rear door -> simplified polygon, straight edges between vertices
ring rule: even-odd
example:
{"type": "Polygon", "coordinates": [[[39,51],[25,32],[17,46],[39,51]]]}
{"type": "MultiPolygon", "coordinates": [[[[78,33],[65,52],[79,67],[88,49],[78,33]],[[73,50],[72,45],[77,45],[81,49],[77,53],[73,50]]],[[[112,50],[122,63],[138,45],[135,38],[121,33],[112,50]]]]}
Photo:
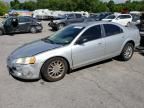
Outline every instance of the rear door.
{"type": "Polygon", "coordinates": [[[31,18],[27,17],[19,17],[19,32],[28,32],[32,21],[31,18]]]}
{"type": "Polygon", "coordinates": [[[105,38],[104,36],[106,47],[105,53],[107,57],[112,57],[120,53],[121,52],[121,48],[123,44],[125,39],[125,35],[123,29],[120,27],[116,25],[112,24],[103,24],[104,29],[105,33],[105,38]]]}
{"type": "Polygon", "coordinates": [[[72,46],[72,56],[73,64],[74,68],[80,67],[85,65],[88,64],[96,62],[98,60],[102,59],[104,56],[105,45],[105,41],[103,40],[102,35],[101,27],[100,25],[96,25],[96,26],[91,27],[84,32],[80,37],[75,44],[75,45],[72,46]],[[79,41],[83,41],[83,43],[79,44],[76,43],[79,41]]]}

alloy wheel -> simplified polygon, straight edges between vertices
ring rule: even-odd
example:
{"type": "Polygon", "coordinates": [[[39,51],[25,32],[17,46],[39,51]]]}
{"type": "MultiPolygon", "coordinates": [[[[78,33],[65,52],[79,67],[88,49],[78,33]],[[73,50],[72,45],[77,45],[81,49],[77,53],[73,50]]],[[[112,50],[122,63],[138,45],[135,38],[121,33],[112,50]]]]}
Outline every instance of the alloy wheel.
{"type": "Polygon", "coordinates": [[[63,62],[60,60],[54,60],[56,61],[52,61],[49,65],[48,67],[48,71],[47,71],[49,76],[52,78],[58,78],[62,76],[65,70],[65,66],[63,62]]]}

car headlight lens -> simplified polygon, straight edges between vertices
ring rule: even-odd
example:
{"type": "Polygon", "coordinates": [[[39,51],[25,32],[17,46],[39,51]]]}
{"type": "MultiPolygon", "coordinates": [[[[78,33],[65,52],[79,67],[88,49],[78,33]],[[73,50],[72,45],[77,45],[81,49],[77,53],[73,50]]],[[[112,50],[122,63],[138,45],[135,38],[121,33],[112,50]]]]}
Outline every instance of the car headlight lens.
{"type": "Polygon", "coordinates": [[[34,57],[27,57],[25,58],[20,58],[16,60],[16,63],[19,64],[35,64],[36,60],[36,58],[34,57]]]}

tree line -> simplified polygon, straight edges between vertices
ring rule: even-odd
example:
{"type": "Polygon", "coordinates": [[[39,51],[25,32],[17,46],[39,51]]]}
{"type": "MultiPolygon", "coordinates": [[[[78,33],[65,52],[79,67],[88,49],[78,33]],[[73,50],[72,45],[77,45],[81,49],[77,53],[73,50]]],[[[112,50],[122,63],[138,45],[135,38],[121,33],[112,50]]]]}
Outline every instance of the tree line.
{"type": "Polygon", "coordinates": [[[9,5],[0,0],[0,16],[1,16],[8,12],[9,8],[9,5]]]}
{"type": "Polygon", "coordinates": [[[102,12],[106,11],[115,12],[120,12],[125,9],[128,9],[130,11],[144,11],[144,0],[140,1],[135,1],[127,0],[125,3],[117,4],[112,0],[111,0],[108,2],[103,2],[100,0],[39,0],[33,1],[35,0],[26,1],[22,3],[18,0],[14,0],[10,2],[9,6],[4,3],[1,0],[0,2],[0,15],[4,13],[9,9],[24,9],[34,11],[32,10],[41,9],[59,10],[68,11],[86,11],[95,13],[96,12],[102,12]],[[1,10],[2,10],[4,11],[1,12],[1,10]]]}

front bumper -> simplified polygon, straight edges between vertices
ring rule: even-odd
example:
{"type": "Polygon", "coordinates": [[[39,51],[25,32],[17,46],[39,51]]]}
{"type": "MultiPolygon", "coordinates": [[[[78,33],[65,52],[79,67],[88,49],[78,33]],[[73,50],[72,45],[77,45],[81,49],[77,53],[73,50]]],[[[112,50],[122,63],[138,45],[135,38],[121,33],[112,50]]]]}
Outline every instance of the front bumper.
{"type": "Polygon", "coordinates": [[[11,61],[7,61],[7,67],[10,74],[15,77],[22,79],[32,80],[35,79],[40,79],[40,71],[42,64],[41,65],[39,64],[35,64],[23,65],[11,63],[11,61]]]}

